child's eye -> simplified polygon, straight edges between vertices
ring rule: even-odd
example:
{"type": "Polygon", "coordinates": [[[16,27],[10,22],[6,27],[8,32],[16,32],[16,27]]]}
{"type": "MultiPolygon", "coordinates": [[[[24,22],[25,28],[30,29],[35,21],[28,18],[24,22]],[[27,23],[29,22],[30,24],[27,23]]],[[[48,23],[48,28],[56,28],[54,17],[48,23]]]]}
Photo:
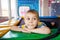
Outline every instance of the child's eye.
{"type": "Polygon", "coordinates": [[[27,20],[30,20],[30,18],[27,18],[27,20]]]}
{"type": "Polygon", "coordinates": [[[36,20],[36,18],[33,19],[36,20]]]}

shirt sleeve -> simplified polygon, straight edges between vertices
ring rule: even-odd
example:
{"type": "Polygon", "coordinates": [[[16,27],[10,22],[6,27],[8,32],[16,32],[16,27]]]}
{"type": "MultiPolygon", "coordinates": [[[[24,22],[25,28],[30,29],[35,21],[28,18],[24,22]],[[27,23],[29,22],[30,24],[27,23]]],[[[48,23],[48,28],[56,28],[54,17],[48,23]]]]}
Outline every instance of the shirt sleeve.
{"type": "Polygon", "coordinates": [[[41,22],[38,26],[38,28],[41,28],[47,26],[44,22],[41,22]]]}

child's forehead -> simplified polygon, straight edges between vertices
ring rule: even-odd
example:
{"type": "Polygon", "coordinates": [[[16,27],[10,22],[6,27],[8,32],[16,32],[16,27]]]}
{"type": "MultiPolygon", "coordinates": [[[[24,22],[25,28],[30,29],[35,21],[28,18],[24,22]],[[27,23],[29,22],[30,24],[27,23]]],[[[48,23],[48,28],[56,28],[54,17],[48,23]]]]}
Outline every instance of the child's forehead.
{"type": "Polygon", "coordinates": [[[37,16],[35,15],[29,15],[25,16],[25,18],[37,18],[37,16]]]}

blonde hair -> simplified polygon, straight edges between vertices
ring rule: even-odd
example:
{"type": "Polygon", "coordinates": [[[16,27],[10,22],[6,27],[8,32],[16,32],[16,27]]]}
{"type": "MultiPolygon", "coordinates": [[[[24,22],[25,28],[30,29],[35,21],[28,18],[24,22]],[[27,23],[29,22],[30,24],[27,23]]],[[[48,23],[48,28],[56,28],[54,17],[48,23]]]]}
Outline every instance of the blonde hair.
{"type": "Polygon", "coordinates": [[[26,14],[29,13],[35,14],[37,17],[39,21],[39,15],[37,11],[35,10],[29,10],[29,12],[28,10],[26,14]]]}

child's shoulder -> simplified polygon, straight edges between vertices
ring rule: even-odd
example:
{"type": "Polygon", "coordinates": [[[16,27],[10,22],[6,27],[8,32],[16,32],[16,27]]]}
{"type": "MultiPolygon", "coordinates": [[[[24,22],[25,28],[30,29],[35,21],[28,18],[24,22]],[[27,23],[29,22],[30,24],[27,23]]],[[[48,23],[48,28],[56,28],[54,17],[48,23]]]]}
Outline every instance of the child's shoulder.
{"type": "Polygon", "coordinates": [[[44,26],[45,26],[47,25],[43,22],[38,22],[38,28],[40,28],[44,26]]]}
{"type": "Polygon", "coordinates": [[[38,25],[46,24],[44,22],[38,22],[38,25]]]}

